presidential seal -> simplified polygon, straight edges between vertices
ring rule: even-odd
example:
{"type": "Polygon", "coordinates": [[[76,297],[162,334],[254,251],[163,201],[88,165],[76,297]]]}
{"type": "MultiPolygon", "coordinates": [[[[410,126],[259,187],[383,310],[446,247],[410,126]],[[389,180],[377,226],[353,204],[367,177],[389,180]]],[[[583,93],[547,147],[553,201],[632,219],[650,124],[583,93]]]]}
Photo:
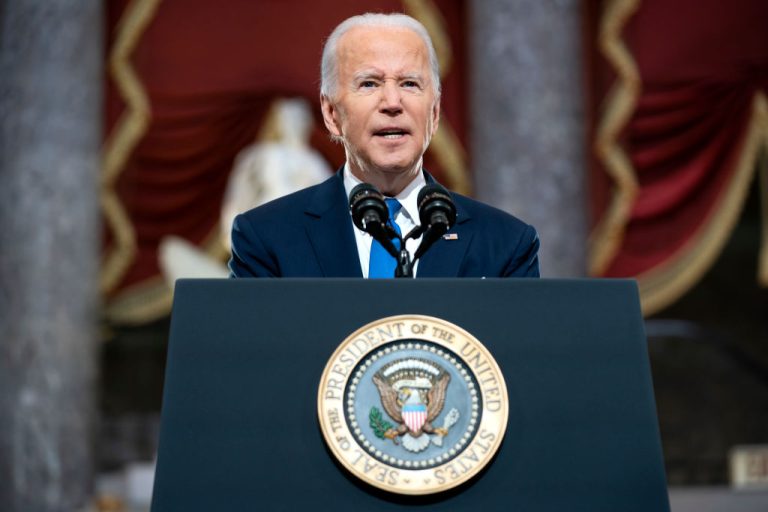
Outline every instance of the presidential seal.
{"type": "Polygon", "coordinates": [[[438,318],[416,315],[403,315],[381,319],[362,327],[344,340],[330,358],[323,373],[318,392],[318,415],[324,437],[334,456],[352,474],[371,485],[395,493],[413,495],[437,493],[457,486],[470,479],[489,463],[501,444],[508,418],[508,399],[503,377],[491,354],[475,337],[458,326],[438,318]]]}

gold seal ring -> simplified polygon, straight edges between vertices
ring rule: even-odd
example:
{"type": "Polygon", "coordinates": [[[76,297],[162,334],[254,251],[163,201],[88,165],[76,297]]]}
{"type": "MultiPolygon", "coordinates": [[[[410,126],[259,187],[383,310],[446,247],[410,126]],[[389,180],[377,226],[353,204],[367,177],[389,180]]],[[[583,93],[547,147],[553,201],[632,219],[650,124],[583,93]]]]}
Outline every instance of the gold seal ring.
{"type": "Polygon", "coordinates": [[[509,410],[507,390],[502,373],[493,357],[478,339],[459,326],[438,318],[420,315],[400,315],[380,319],[361,327],[342,341],[329,360],[322,375],[318,391],[318,416],[323,436],[333,455],[351,474],[373,486],[396,494],[419,495],[438,493],[458,486],[474,477],[490,462],[500,446],[506,430],[509,410]]]}

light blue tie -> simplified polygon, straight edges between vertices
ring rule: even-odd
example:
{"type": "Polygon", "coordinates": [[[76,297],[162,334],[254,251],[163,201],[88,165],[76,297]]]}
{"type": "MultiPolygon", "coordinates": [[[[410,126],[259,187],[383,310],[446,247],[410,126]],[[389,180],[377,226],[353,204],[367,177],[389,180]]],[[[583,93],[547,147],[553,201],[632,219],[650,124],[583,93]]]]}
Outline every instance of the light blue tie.
{"type": "MultiPolygon", "coordinates": [[[[368,278],[393,278],[394,276],[397,261],[378,241],[374,239],[371,246],[368,278]]],[[[389,216],[388,223],[395,229],[398,234],[401,234],[401,230],[395,221],[395,217],[402,207],[398,200],[394,198],[386,198],[385,201],[389,211],[389,216]]],[[[399,252],[401,243],[396,239],[391,240],[399,252]]]]}

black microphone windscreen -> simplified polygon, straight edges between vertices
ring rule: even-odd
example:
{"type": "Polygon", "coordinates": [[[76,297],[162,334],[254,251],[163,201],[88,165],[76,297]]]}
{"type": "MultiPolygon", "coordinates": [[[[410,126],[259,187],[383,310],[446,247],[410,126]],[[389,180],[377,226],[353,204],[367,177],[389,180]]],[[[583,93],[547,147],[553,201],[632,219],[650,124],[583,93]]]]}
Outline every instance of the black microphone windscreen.
{"type": "Polygon", "coordinates": [[[455,223],[456,217],[456,209],[450,194],[445,188],[438,184],[434,183],[430,183],[423,187],[420,191],[417,197],[417,202],[419,211],[420,221],[423,226],[430,227],[433,223],[438,222],[442,224],[448,224],[443,228],[446,230],[455,223]]]}
{"type": "Polygon", "coordinates": [[[368,183],[361,183],[353,188],[350,192],[349,199],[349,205],[354,224],[360,229],[369,233],[372,222],[381,224],[385,222],[388,217],[388,210],[383,196],[376,187],[368,183]]]}

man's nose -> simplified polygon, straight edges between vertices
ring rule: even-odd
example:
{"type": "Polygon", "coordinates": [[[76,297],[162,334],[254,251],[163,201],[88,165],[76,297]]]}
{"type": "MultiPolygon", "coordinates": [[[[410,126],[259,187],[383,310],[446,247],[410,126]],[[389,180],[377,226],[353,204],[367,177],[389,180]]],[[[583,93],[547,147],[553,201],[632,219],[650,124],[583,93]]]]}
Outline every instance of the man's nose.
{"type": "Polygon", "coordinates": [[[397,82],[393,80],[386,80],[381,89],[382,98],[381,99],[380,110],[385,113],[392,115],[402,112],[401,96],[402,92],[397,82]]]}

